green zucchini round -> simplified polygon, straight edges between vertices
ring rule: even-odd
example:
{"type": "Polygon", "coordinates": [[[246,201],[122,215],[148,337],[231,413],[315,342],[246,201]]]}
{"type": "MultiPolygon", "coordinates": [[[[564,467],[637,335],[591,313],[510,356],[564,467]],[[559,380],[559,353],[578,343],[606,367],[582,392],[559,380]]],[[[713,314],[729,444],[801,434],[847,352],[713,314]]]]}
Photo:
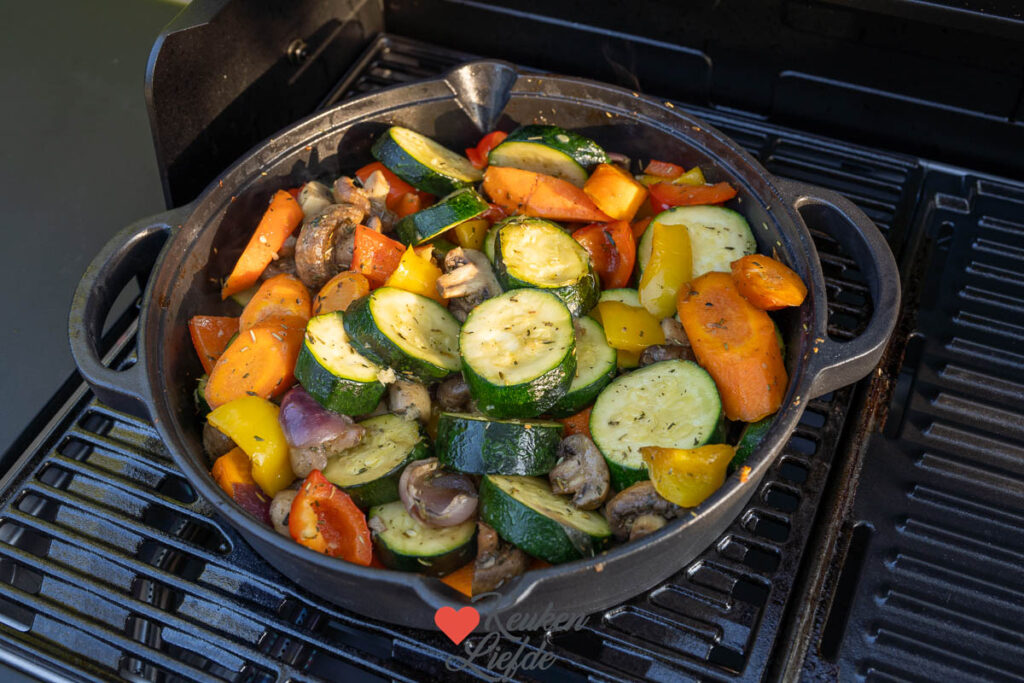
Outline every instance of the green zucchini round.
{"type": "Polygon", "coordinates": [[[323,406],[338,413],[349,415],[359,415],[372,411],[377,405],[387,388],[377,379],[381,369],[354,348],[345,329],[345,314],[338,311],[314,317],[308,322],[301,350],[296,361],[294,373],[297,380],[309,394],[323,406]]]}
{"type": "Polygon", "coordinates": [[[465,158],[424,135],[400,126],[392,126],[379,137],[371,148],[372,155],[397,176],[418,189],[439,196],[444,196],[464,187],[469,187],[481,181],[484,175],[465,158]]]}
{"type": "Polygon", "coordinates": [[[443,233],[461,223],[474,218],[490,209],[487,201],[471,188],[465,188],[456,191],[439,200],[436,204],[404,217],[396,223],[395,228],[400,241],[408,245],[419,245],[439,236],[443,233]]]}
{"type": "Polygon", "coordinates": [[[575,414],[594,401],[600,392],[612,381],[617,371],[617,350],[608,345],[603,328],[598,322],[588,317],[582,317],[575,320],[576,358],[576,371],[568,392],[554,404],[547,412],[554,417],[565,417],[575,414]]]}
{"type": "Polygon", "coordinates": [[[555,125],[535,125],[522,126],[511,133],[489,153],[489,165],[512,167],[558,177],[581,187],[586,183],[589,171],[601,163],[606,163],[608,159],[606,152],[593,140],[555,125]]]}
{"type": "Polygon", "coordinates": [[[394,570],[419,573],[431,576],[443,576],[459,568],[474,559],[476,555],[476,519],[471,519],[453,527],[435,527],[424,525],[410,515],[400,500],[371,508],[368,516],[371,529],[379,525],[384,527],[383,531],[373,530],[373,542],[379,558],[386,567],[394,570]]]}
{"type": "Polygon", "coordinates": [[[435,453],[441,463],[451,469],[468,474],[546,475],[557,463],[557,452],[562,437],[563,425],[554,421],[498,420],[479,415],[456,413],[442,413],[438,421],[435,453]]]}

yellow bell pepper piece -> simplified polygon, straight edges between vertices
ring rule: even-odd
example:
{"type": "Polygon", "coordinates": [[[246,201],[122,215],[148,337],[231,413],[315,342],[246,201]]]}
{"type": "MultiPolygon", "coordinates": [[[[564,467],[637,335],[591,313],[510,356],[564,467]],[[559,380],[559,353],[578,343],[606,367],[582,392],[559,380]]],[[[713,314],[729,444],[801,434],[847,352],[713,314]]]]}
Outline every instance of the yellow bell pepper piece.
{"type": "Polygon", "coordinates": [[[440,302],[444,301],[437,290],[436,282],[443,272],[429,260],[417,254],[413,247],[408,247],[401,258],[397,268],[387,279],[385,285],[398,288],[428,297],[440,302]]]}
{"type": "Polygon", "coordinates": [[[679,449],[648,446],[640,449],[644,461],[656,491],[667,500],[683,507],[695,507],[705,500],[723,484],[728,464],[735,455],[735,447],[727,444],[714,444],[691,449],[679,449]]]}
{"type": "Polygon", "coordinates": [[[682,185],[701,186],[706,184],[705,178],[699,166],[695,166],[672,181],[675,184],[682,185]]]}
{"type": "Polygon", "coordinates": [[[647,228],[652,231],[651,257],[643,271],[638,288],[639,298],[645,309],[660,320],[675,313],[678,291],[692,279],[692,250],[688,228],[684,225],[674,225],[664,224],[656,220],[647,228]]]}
{"type": "Polygon", "coordinates": [[[456,241],[460,247],[478,250],[482,250],[486,235],[491,223],[486,219],[472,219],[456,225],[454,229],[456,237],[456,241]]]}
{"type": "Polygon", "coordinates": [[[268,496],[272,497],[292,483],[295,477],[291,467],[288,445],[278,419],[279,407],[268,400],[255,396],[244,396],[221,405],[207,415],[210,424],[229,437],[247,454],[252,464],[252,478],[268,496]]]}
{"type": "Polygon", "coordinates": [[[632,306],[616,301],[606,301],[598,304],[597,308],[603,325],[608,344],[617,349],[639,353],[649,346],[664,343],[665,339],[659,320],[642,308],[632,306]]]}
{"type": "Polygon", "coordinates": [[[617,349],[617,367],[620,369],[629,369],[639,367],[640,352],[617,349]]]}

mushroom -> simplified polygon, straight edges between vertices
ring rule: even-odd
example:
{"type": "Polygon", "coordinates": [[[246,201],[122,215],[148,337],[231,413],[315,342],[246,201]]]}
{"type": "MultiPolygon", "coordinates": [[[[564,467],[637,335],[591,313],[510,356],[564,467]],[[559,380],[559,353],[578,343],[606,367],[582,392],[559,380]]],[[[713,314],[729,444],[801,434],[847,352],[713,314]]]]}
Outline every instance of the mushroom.
{"type": "Polygon", "coordinates": [[[471,591],[474,596],[497,589],[506,581],[525,573],[530,560],[525,552],[501,539],[493,528],[482,522],[477,521],[477,554],[474,565],[471,591]]]}
{"type": "Polygon", "coordinates": [[[559,445],[558,454],[559,460],[548,476],[553,491],[558,494],[573,494],[572,502],[575,506],[584,510],[596,509],[604,502],[610,493],[609,471],[605,460],[591,439],[583,434],[573,434],[563,439],[559,445]]]}
{"type": "Polygon", "coordinates": [[[387,208],[386,200],[390,191],[390,185],[382,171],[378,170],[369,175],[363,185],[363,189],[370,203],[370,214],[380,222],[383,232],[391,232],[397,216],[387,208]]]}
{"type": "Polygon", "coordinates": [[[689,347],[690,344],[684,328],[681,322],[670,316],[661,320],[660,323],[667,344],[672,344],[689,347]]]}
{"type": "Polygon", "coordinates": [[[457,374],[443,381],[437,388],[437,400],[439,404],[444,410],[453,411],[461,410],[467,407],[471,400],[471,396],[468,384],[461,374],[457,374]]]}
{"type": "Polygon", "coordinates": [[[327,185],[318,181],[310,181],[303,185],[298,195],[297,200],[303,212],[305,221],[310,220],[321,212],[334,202],[331,190],[327,185]]]}
{"type": "Polygon", "coordinates": [[[206,421],[203,426],[202,441],[204,450],[209,458],[211,462],[232,450],[236,447],[236,443],[228,436],[206,421]]]}
{"type": "Polygon", "coordinates": [[[270,504],[269,513],[271,522],[274,529],[280,534],[286,537],[291,537],[288,525],[289,517],[293,501],[298,494],[298,490],[292,489],[285,489],[275,495],[270,504]]]}
{"type": "Polygon", "coordinates": [[[653,345],[644,349],[640,356],[639,361],[640,366],[642,367],[666,360],[694,360],[695,357],[690,346],[682,346],[674,344],[663,344],[661,345],[653,345]]]}
{"type": "Polygon", "coordinates": [[[649,479],[632,485],[615,495],[606,505],[604,513],[616,538],[621,541],[627,540],[635,540],[653,532],[665,525],[669,519],[676,517],[682,509],[659,495],[649,479]]]}
{"type": "Polygon", "coordinates": [[[437,458],[430,458],[415,461],[406,466],[399,480],[399,495],[409,514],[423,523],[431,526],[446,527],[458,525],[472,518],[477,511],[478,495],[472,479],[468,475],[444,471],[437,458]]]}
{"type": "Polygon", "coordinates": [[[389,386],[387,400],[390,411],[400,415],[406,419],[426,421],[430,417],[431,409],[431,404],[429,392],[426,386],[417,382],[399,379],[389,386]]]}
{"type": "Polygon", "coordinates": [[[359,209],[364,215],[371,213],[371,206],[370,201],[365,190],[357,185],[351,177],[344,176],[337,179],[333,186],[333,194],[334,202],[338,204],[349,204],[359,209]]]}
{"type": "Polygon", "coordinates": [[[355,205],[346,203],[330,205],[302,227],[296,244],[295,257],[296,270],[300,278],[306,286],[315,291],[319,290],[330,278],[349,267],[352,260],[355,230],[365,216],[365,212],[355,205]]]}
{"type": "Polygon", "coordinates": [[[502,289],[495,276],[490,263],[485,254],[477,250],[458,247],[448,252],[444,260],[445,274],[437,279],[437,288],[442,297],[449,300],[449,310],[460,322],[464,322],[472,309],[484,301],[501,293],[502,289]]]}

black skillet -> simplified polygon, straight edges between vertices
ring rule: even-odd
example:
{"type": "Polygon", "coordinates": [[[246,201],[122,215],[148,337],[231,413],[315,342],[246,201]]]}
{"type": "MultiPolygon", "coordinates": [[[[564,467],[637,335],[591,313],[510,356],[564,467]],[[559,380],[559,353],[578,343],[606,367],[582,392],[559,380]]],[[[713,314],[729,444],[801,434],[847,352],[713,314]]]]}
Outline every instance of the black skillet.
{"type": "Polygon", "coordinates": [[[370,617],[409,626],[434,628],[433,614],[440,606],[466,604],[468,600],[438,580],[413,574],[356,566],[313,552],[279,535],[240,509],[212,480],[200,442],[201,426],[191,395],[201,369],[191,344],[186,322],[195,314],[238,314],[237,305],[220,301],[218,281],[229,271],[272,193],[314,178],[348,173],[370,161],[370,143],[390,124],[406,125],[458,150],[475,143],[483,132],[534,122],[554,123],[594,138],[606,148],[637,158],[661,158],[704,169],[709,182],[730,181],[739,193],[729,204],[748,217],[761,252],[777,255],[806,281],[810,293],[802,307],[780,316],[791,379],[785,401],[759,450],[747,461],[752,470],[744,484],[735,475],[697,509],[646,539],[617,547],[597,557],[530,572],[501,588],[500,595],[475,602],[485,625],[491,615],[542,612],[550,604],[555,612],[583,614],[618,604],[672,575],[715,540],[743,509],[798,422],[808,400],[859,380],[875,368],[894,326],[900,299],[899,276],[892,254],[874,224],[848,200],[828,190],[776,178],[722,133],[671,105],[604,84],[572,78],[521,73],[506,63],[486,61],[465,64],[439,79],[395,87],[349,101],[292,125],[250,151],[190,204],[132,225],[113,238],[89,266],[76,292],[70,317],[70,344],[79,369],[101,401],[149,417],[187,479],[256,550],[285,575],[322,598],[370,617]],[[830,340],[826,332],[826,293],[821,267],[804,219],[829,232],[852,254],[868,285],[875,311],[861,335],[847,343],[830,340]],[[121,373],[107,368],[98,356],[97,343],[109,308],[129,279],[148,276],[138,328],[138,363],[121,373]]]}

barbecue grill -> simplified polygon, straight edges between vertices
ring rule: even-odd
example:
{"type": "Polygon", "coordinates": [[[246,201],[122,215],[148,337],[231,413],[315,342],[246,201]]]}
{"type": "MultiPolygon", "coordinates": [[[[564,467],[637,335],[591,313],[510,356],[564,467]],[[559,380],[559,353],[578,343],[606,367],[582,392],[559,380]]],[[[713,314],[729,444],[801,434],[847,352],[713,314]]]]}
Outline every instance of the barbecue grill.
{"type": "MultiPolygon", "coordinates": [[[[755,680],[759,679],[1012,680],[1020,677],[1024,615],[1024,516],[1024,357],[1019,340],[1024,332],[1024,185],[1004,176],[1021,175],[1023,23],[960,3],[853,2],[693,4],[685,11],[642,2],[627,11],[568,2],[501,4],[414,1],[253,3],[195,1],[159,36],[149,67],[147,99],[167,205],[183,205],[247,149],[296,119],[356,95],[433,76],[479,56],[617,83],[665,99],[708,121],[743,145],[774,174],[838,190],[856,202],[881,228],[904,272],[904,303],[897,334],[876,374],[811,402],[793,436],[745,510],[720,539],[664,583],[588,620],[581,630],[530,633],[525,644],[502,640],[501,650],[547,650],[554,666],[515,674],[537,680],[755,680]],[[947,67],[941,79],[919,77],[927,65],[947,67]]],[[[0,485],[0,652],[6,662],[42,678],[162,680],[419,680],[500,675],[484,661],[456,674],[446,667],[457,649],[442,634],[394,627],[325,605],[271,568],[189,487],[146,420],[104,405],[74,381],[0,485]]],[[[866,325],[872,306],[864,278],[812,210],[806,215],[828,283],[830,337],[851,340],[866,325]]],[[[109,324],[103,359],[113,368],[133,364],[137,307],[130,306],[109,324]]],[[[142,280],[153,264],[135,264],[142,280]]]]}

